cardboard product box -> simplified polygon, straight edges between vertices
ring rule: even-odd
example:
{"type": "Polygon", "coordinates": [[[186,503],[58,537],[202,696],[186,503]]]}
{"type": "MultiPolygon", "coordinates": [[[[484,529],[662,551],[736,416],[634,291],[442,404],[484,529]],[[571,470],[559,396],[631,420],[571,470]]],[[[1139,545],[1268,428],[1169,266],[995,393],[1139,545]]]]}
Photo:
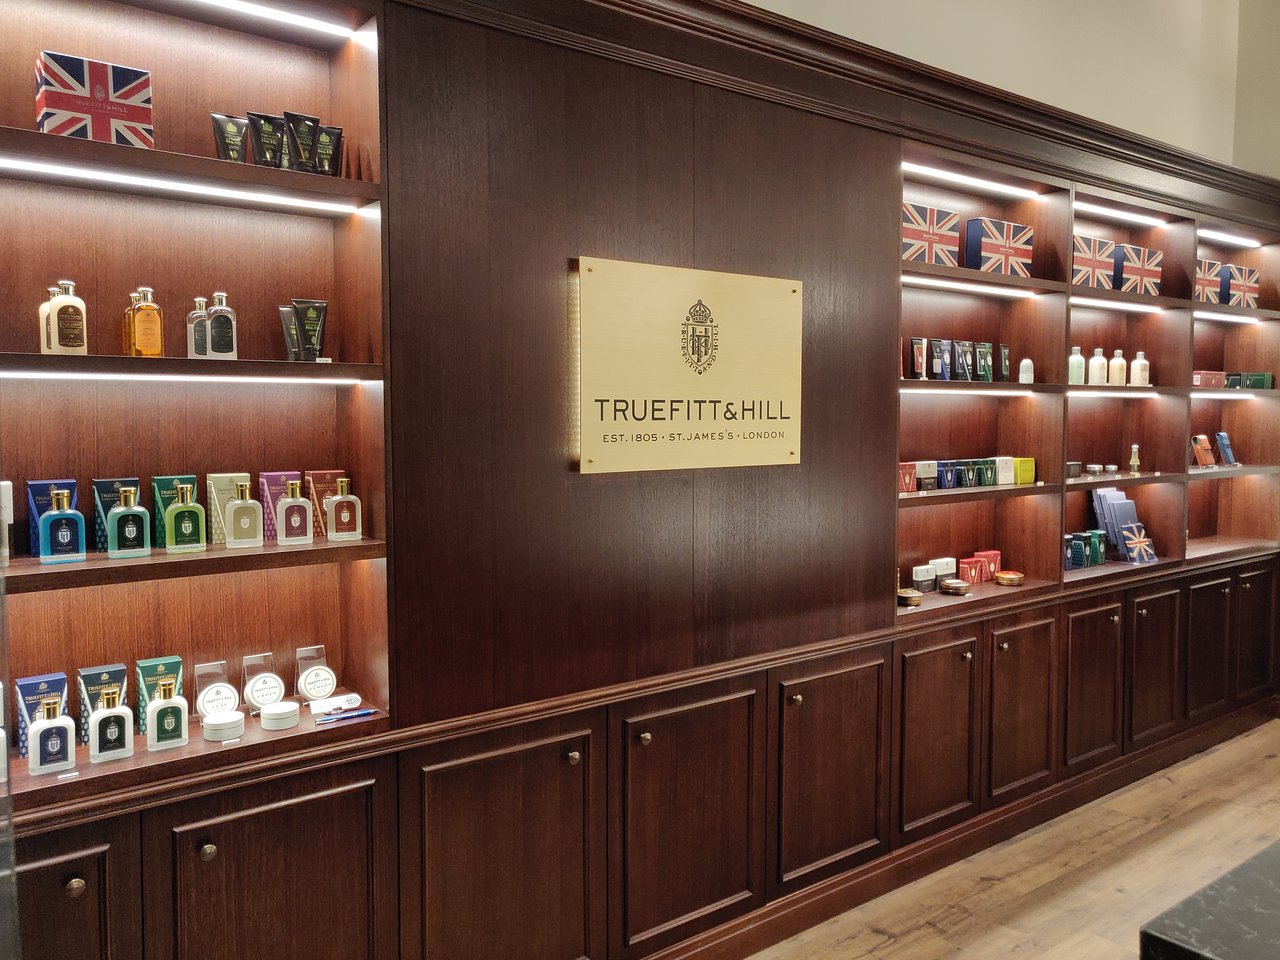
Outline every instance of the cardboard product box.
{"type": "Polygon", "coordinates": [[[951,379],[958,381],[972,381],[974,377],[974,343],[970,341],[955,340],[953,344],[953,361],[951,371],[951,379]]]}
{"type": "Polygon", "coordinates": [[[929,206],[903,201],[901,225],[902,260],[935,264],[955,267],[959,265],[959,213],[929,206]]]}
{"type": "Polygon", "coordinates": [[[1075,235],[1073,239],[1072,284],[1098,289],[1112,289],[1115,270],[1115,242],[1106,239],[1075,235]]]}
{"type": "Polygon", "coordinates": [[[287,495],[289,481],[302,481],[302,474],[298,471],[259,472],[259,499],[263,508],[264,540],[274,541],[278,539],[275,516],[277,503],[287,495]]]}
{"type": "Polygon", "coordinates": [[[911,378],[919,380],[928,379],[929,372],[928,353],[928,343],[927,338],[911,337],[911,378]]]}
{"type": "Polygon", "coordinates": [[[39,53],[35,62],[35,99],[36,127],[39,132],[148,149],[155,148],[151,74],[146,70],[46,50],[39,53]]]}
{"type": "Polygon", "coordinates": [[[39,522],[41,515],[51,508],[51,491],[55,489],[70,491],[70,507],[77,510],[77,485],[75,479],[60,479],[55,480],[27,481],[27,491],[28,527],[30,555],[36,558],[39,554],[39,522]]]}
{"type": "MultiPolygon", "coordinates": [[[[209,543],[226,543],[225,518],[226,503],[235,497],[237,482],[250,483],[250,476],[247,472],[212,473],[206,476],[207,500],[207,527],[209,543]]],[[[264,527],[266,512],[264,508],[264,527]]]]}
{"type": "Polygon", "coordinates": [[[1225,388],[1227,375],[1225,371],[1207,371],[1199,370],[1193,372],[1193,387],[1210,388],[1225,388]]]}
{"type": "Polygon", "coordinates": [[[937,461],[916,461],[915,465],[916,487],[917,491],[936,490],[939,486],[939,470],[937,461]]]}
{"type": "Polygon", "coordinates": [[[1243,374],[1239,372],[1227,372],[1225,376],[1225,382],[1224,386],[1229,389],[1238,389],[1242,387],[1243,383],[1243,374]]]}
{"type": "Polygon", "coordinates": [[[1012,376],[1010,354],[1010,346],[1006,344],[998,344],[994,359],[994,376],[995,382],[1010,382],[1012,376]]]}
{"type": "Polygon", "coordinates": [[[1150,296],[1158,296],[1160,292],[1163,252],[1135,245],[1121,244],[1116,246],[1114,253],[1114,269],[1113,288],[1124,291],[1150,296]]]}
{"type": "Polygon", "coordinates": [[[921,592],[930,592],[936,590],[937,584],[937,576],[935,568],[931,565],[926,564],[913,567],[912,572],[912,587],[921,592]]]}
{"type": "Polygon", "coordinates": [[[1033,484],[1035,481],[1035,459],[1023,457],[1013,457],[1014,483],[1021,485],[1033,484]]]}
{"type": "Polygon", "coordinates": [[[916,491],[916,466],[915,462],[898,463],[898,493],[910,493],[916,491]]]}
{"type": "Polygon", "coordinates": [[[136,692],[135,720],[138,734],[147,733],[147,708],[156,693],[160,680],[171,679],[176,683],[175,693],[183,696],[183,662],[180,656],[161,656],[136,661],[136,692]]]}
{"type": "Polygon", "coordinates": [[[1195,281],[1193,296],[1195,301],[1203,303],[1217,304],[1221,302],[1222,279],[1222,262],[1203,259],[1197,259],[1195,281]]]}
{"type": "Polygon", "coordinates": [[[993,382],[994,366],[994,357],[993,344],[979,342],[974,344],[975,358],[974,380],[984,382],[993,382]]]}
{"type": "Polygon", "coordinates": [[[1207,436],[1203,434],[1191,437],[1191,445],[1197,465],[1203,467],[1214,466],[1216,462],[1211,444],[1207,436]]]}
{"type": "Polygon", "coordinates": [[[988,578],[986,561],[974,557],[958,559],[958,578],[972,584],[977,584],[988,578]]]}
{"type": "Polygon", "coordinates": [[[959,486],[957,475],[958,471],[957,466],[957,461],[953,460],[948,460],[944,461],[938,461],[938,489],[953,489],[959,486]]]}
{"type": "Polygon", "coordinates": [[[94,548],[101,553],[108,549],[108,540],[106,519],[111,509],[120,504],[120,487],[135,487],[138,492],[138,504],[142,499],[142,489],[140,478],[93,479],[91,483],[94,495],[94,548]]]}
{"type": "Polygon", "coordinates": [[[942,557],[933,559],[927,561],[929,565],[934,567],[938,579],[955,578],[957,571],[957,562],[955,557],[942,557]]]}
{"type": "Polygon", "coordinates": [[[1232,264],[1225,264],[1222,272],[1221,303],[1248,308],[1258,307],[1259,283],[1259,270],[1232,264]]]}
{"type": "Polygon", "coordinates": [[[96,708],[104,690],[117,689],[120,693],[120,706],[127,706],[127,688],[128,672],[125,664],[112,664],[95,667],[80,668],[77,673],[77,682],[79,705],[79,737],[81,744],[90,744],[90,731],[89,720],[91,712],[96,708]]]}
{"type": "Polygon", "coordinates": [[[994,579],[994,574],[1001,570],[1001,559],[1002,555],[1000,550],[989,549],[985,550],[975,551],[974,557],[983,561],[987,566],[989,575],[989,579],[994,579]]]}
{"type": "Polygon", "coordinates": [[[1032,227],[1007,221],[984,218],[974,218],[966,222],[965,266],[979,271],[1030,278],[1031,271],[1034,231],[1032,227]]]}
{"type": "Polygon", "coordinates": [[[1245,372],[1241,374],[1242,379],[1241,386],[1245,389],[1264,389],[1268,390],[1273,389],[1274,383],[1273,378],[1273,374],[1269,372],[1245,372]]]}
{"type": "Polygon", "coordinates": [[[56,672],[47,674],[17,679],[15,683],[16,699],[15,710],[17,717],[17,744],[20,756],[24,758],[28,756],[28,733],[31,723],[41,716],[41,703],[45,698],[59,697],[61,704],[59,716],[68,716],[68,679],[65,673],[56,672]]]}
{"type": "Polygon", "coordinates": [[[995,457],[995,467],[996,471],[995,482],[998,485],[1007,485],[1015,483],[1014,457],[1005,456],[995,457]]]}
{"type": "MultiPolygon", "coordinates": [[[[152,498],[153,546],[162,550],[166,544],[164,511],[177,500],[177,484],[188,484],[192,486],[193,501],[198,500],[198,489],[195,475],[171,475],[152,478],[152,498]]],[[[206,509],[206,529],[209,522],[206,509]]]]}
{"type": "Polygon", "coordinates": [[[313,511],[313,534],[316,541],[327,537],[324,500],[337,494],[337,480],[346,477],[345,471],[340,469],[310,470],[304,472],[304,484],[306,496],[311,500],[313,511]]]}

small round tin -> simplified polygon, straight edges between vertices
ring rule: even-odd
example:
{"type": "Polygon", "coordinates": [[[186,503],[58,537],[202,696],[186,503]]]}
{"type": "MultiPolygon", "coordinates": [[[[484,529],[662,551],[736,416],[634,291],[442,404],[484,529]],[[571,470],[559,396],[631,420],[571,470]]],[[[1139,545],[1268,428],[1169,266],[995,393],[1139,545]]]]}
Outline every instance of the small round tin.
{"type": "Polygon", "coordinates": [[[260,715],[261,727],[266,730],[284,730],[297,726],[300,720],[300,711],[299,704],[294,701],[282,701],[274,703],[267,704],[262,707],[260,715]]]}
{"type": "Polygon", "coordinates": [[[217,742],[235,740],[242,736],[244,731],[244,714],[237,710],[212,713],[205,717],[202,724],[204,740],[217,742]]]}
{"type": "Polygon", "coordinates": [[[994,573],[994,579],[997,584],[1003,586],[1018,586],[1023,584],[1025,577],[1023,573],[1012,570],[1003,570],[994,573]]]}
{"type": "Polygon", "coordinates": [[[939,584],[939,588],[941,592],[948,595],[959,596],[966,595],[971,592],[971,584],[964,580],[956,578],[948,578],[943,580],[939,584]]]}
{"type": "Polygon", "coordinates": [[[317,664],[304,670],[298,680],[298,692],[308,700],[324,699],[333,695],[337,688],[337,680],[336,673],[326,665],[317,664]]]}
{"type": "Polygon", "coordinates": [[[912,607],[917,607],[921,605],[923,601],[923,593],[917,590],[910,588],[897,590],[897,602],[899,606],[912,607]]]}

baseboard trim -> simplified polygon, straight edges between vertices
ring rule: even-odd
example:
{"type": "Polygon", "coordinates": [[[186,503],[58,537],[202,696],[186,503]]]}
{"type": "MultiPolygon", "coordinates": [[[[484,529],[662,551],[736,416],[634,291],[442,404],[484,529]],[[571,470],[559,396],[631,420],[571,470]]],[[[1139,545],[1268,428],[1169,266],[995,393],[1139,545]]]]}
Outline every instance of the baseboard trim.
{"type": "Polygon", "coordinates": [[[975,853],[1050,820],[1280,716],[1280,697],[1269,697],[1159,743],[1151,745],[978,816],[925,839],[891,852],[875,861],[777,899],[752,912],[650,956],[649,960],[738,960],[975,853]]]}

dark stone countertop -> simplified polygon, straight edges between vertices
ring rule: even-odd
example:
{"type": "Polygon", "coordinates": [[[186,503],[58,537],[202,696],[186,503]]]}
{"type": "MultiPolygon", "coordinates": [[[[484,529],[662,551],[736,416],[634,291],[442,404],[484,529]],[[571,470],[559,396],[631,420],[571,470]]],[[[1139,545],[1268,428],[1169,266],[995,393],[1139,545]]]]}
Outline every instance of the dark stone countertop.
{"type": "Polygon", "coordinates": [[[1277,960],[1280,956],[1280,843],[1276,843],[1141,927],[1141,960],[1277,960]]]}

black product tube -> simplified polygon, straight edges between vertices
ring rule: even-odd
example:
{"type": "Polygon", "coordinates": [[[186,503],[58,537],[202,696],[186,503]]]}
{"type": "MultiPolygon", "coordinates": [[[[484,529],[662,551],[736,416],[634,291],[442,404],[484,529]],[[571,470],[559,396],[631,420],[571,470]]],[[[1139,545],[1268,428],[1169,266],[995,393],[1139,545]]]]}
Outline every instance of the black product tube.
{"type": "Polygon", "coordinates": [[[253,151],[253,160],[256,165],[275,167],[280,167],[282,142],[284,131],[284,122],[282,117],[253,112],[247,114],[250,131],[250,139],[253,151]]]}

